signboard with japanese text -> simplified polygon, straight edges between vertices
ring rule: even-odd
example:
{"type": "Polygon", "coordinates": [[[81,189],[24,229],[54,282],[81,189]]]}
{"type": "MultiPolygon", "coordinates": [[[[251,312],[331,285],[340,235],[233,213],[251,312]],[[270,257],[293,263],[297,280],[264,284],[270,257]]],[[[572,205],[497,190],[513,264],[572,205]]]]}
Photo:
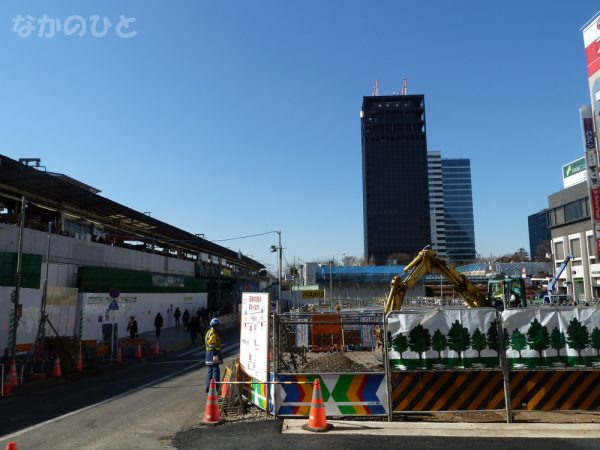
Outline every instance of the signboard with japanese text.
{"type": "Polygon", "coordinates": [[[246,373],[251,377],[259,381],[268,382],[269,327],[269,308],[270,302],[268,293],[248,293],[246,292],[242,294],[241,328],[240,339],[240,362],[246,373]]]}
{"type": "Polygon", "coordinates": [[[586,60],[588,72],[588,78],[590,78],[600,70],[600,15],[598,15],[589,21],[587,26],[583,30],[583,34],[586,57],[586,60]]]}
{"type": "Polygon", "coordinates": [[[302,299],[323,299],[324,297],[324,290],[302,290],[301,293],[302,299]]]}
{"type": "Polygon", "coordinates": [[[592,203],[593,217],[594,221],[600,221],[600,189],[596,188],[595,188],[591,190],[592,198],[592,203]]]}
{"type": "Polygon", "coordinates": [[[299,318],[298,321],[301,322],[305,322],[296,325],[295,342],[296,347],[302,347],[309,348],[309,329],[308,322],[309,322],[308,318],[299,318]]]}

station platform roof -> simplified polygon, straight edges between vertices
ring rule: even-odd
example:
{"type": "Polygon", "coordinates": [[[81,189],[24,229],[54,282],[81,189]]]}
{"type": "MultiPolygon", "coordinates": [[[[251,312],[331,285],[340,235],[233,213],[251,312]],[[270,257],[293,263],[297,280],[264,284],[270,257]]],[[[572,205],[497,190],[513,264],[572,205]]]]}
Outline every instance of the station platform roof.
{"type": "Polygon", "coordinates": [[[264,265],[248,257],[231,250],[164,222],[99,195],[97,189],[64,175],[37,169],[0,154],[0,196],[11,198],[20,201],[23,195],[27,201],[42,207],[68,213],[131,233],[133,238],[144,238],[154,240],[158,243],[169,244],[192,251],[208,253],[225,259],[234,264],[258,270],[263,269],[264,265]]]}

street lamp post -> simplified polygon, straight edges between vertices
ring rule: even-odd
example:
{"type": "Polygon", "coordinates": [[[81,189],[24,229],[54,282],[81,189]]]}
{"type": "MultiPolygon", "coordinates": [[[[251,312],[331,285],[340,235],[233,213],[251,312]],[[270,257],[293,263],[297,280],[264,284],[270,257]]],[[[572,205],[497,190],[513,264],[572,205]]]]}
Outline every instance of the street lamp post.
{"type": "Polygon", "coordinates": [[[281,230],[272,231],[278,234],[278,246],[271,245],[271,252],[278,252],[278,297],[276,305],[277,305],[277,314],[281,314],[281,290],[282,268],[282,255],[281,234],[281,230]]]}

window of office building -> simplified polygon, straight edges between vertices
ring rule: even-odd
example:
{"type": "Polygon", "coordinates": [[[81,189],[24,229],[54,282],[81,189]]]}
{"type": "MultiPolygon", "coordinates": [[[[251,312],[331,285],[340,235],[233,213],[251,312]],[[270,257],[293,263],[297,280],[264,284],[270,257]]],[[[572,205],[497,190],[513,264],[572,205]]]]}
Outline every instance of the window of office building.
{"type": "Polygon", "coordinates": [[[561,240],[561,242],[555,242],[555,260],[558,261],[562,260],[565,258],[564,251],[564,244],[561,240]]]}
{"type": "Polygon", "coordinates": [[[570,241],[571,253],[574,258],[581,258],[581,246],[580,239],[573,239],[570,241]]]}
{"type": "Polygon", "coordinates": [[[587,238],[588,254],[590,258],[596,256],[596,243],[593,235],[588,235],[587,238]]]}

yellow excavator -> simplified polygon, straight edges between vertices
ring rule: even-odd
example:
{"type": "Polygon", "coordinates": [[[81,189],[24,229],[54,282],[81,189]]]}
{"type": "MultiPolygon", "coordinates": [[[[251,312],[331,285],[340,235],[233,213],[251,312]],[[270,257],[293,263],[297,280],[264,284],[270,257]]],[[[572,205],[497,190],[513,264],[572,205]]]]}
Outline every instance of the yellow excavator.
{"type": "Polygon", "coordinates": [[[404,269],[408,275],[403,281],[401,276],[396,276],[392,279],[390,291],[385,306],[384,315],[392,311],[401,309],[404,299],[407,290],[411,288],[424,276],[428,273],[437,273],[449,280],[454,286],[456,291],[464,300],[468,307],[479,307],[492,306],[485,297],[473,284],[467,277],[448,266],[446,262],[438,257],[436,252],[427,247],[421,251],[404,269]]]}

